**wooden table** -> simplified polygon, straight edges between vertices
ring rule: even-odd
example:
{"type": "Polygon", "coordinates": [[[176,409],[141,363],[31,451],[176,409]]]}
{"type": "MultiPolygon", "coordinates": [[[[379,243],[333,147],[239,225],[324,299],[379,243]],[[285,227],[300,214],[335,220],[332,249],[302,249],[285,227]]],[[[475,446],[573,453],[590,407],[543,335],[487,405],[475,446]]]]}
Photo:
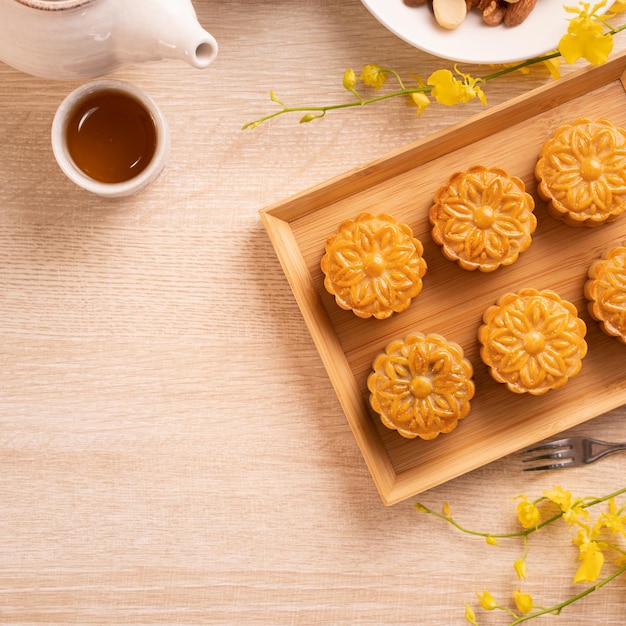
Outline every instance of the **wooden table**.
{"type": "MultiPolygon", "coordinates": [[[[384,29],[357,0],[290,2],[196,0],[199,19],[220,42],[220,56],[208,70],[198,71],[174,61],[128,67],[111,75],[144,87],[162,107],[172,129],[172,156],[160,179],[141,194],[113,202],[89,195],[64,178],[52,156],[48,131],[57,105],[77,83],[35,79],[0,63],[0,624],[163,625],[462,624],[465,602],[476,606],[475,593],[487,588],[506,605],[514,588],[531,593],[538,604],[552,604],[581,589],[572,585],[577,553],[563,529],[543,531],[531,540],[528,581],[518,583],[511,565],[524,549],[519,540],[493,548],[415,510],[417,499],[439,510],[445,501],[469,528],[492,531],[514,527],[514,497],[524,492],[533,499],[556,482],[580,496],[603,495],[623,486],[624,456],[612,456],[594,466],[557,473],[521,473],[518,458],[506,457],[389,508],[382,504],[259,217],[260,209],[481,111],[479,102],[452,108],[433,105],[419,118],[400,101],[335,113],[307,125],[287,116],[244,132],[241,125],[273,111],[271,88],[289,105],[338,102],[346,98],[341,82],[345,68],[372,63],[422,75],[451,64],[416,50],[384,29]]],[[[620,578],[546,623],[621,626],[626,622],[625,581],[620,578]]],[[[534,72],[488,83],[489,107],[550,81],[547,73],[534,72]]],[[[624,406],[572,430],[609,439],[625,439],[624,406]]],[[[503,614],[478,612],[480,624],[508,624],[503,614]]]]}

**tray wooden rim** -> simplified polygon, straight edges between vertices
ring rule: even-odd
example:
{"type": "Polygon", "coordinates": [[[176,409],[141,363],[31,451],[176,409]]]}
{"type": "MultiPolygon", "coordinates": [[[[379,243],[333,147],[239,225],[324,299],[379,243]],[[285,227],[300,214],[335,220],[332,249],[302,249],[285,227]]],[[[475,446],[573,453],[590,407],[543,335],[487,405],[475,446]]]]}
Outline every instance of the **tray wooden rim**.
{"type": "MultiPolygon", "coordinates": [[[[443,478],[435,472],[430,473],[419,467],[411,468],[396,473],[383,442],[368,413],[363,411],[363,398],[333,325],[321,300],[291,227],[294,221],[318,210],[454,151],[470,145],[479,139],[575,99],[608,83],[620,81],[625,90],[624,75],[626,56],[625,50],[601,66],[583,68],[565,77],[489,109],[374,160],[260,210],[260,216],[320,357],[330,379],[365,462],[385,505],[392,505],[485,464],[482,458],[465,464],[462,472],[451,473],[443,478]]],[[[604,398],[594,404],[593,414],[558,421],[558,432],[626,403],[626,386],[612,396],[604,398]]],[[[520,449],[514,442],[495,451],[488,463],[520,449]]]]}

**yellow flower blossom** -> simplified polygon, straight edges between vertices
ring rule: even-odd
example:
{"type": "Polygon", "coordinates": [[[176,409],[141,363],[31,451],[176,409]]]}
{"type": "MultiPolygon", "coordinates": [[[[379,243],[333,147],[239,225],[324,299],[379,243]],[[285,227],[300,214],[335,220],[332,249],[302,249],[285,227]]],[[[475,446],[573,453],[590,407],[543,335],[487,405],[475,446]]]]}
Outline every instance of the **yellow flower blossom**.
{"type": "Polygon", "coordinates": [[[544,497],[556,504],[562,511],[564,521],[571,525],[577,523],[580,517],[587,519],[589,514],[583,506],[583,502],[579,500],[574,500],[571,493],[559,486],[555,486],[552,490],[547,490],[543,492],[544,497]]]}
{"type": "Polygon", "coordinates": [[[626,521],[626,514],[623,510],[618,510],[614,498],[610,498],[608,502],[608,511],[601,514],[598,519],[597,526],[599,528],[605,527],[614,534],[621,534],[626,536],[626,528],[623,526],[626,521]]]}
{"type": "Polygon", "coordinates": [[[387,73],[379,66],[375,64],[369,64],[364,66],[359,79],[367,86],[373,87],[377,90],[381,88],[385,83],[387,79],[387,73]]]}
{"type": "Polygon", "coordinates": [[[473,626],[478,626],[478,622],[477,624],[476,619],[475,613],[469,604],[466,603],[465,608],[465,620],[473,626]]]}
{"type": "Polygon", "coordinates": [[[529,612],[533,609],[533,600],[530,594],[521,592],[516,590],[514,593],[514,599],[516,606],[521,613],[525,614],[529,612]]]}
{"type": "Polygon", "coordinates": [[[488,545],[498,546],[498,542],[496,538],[490,535],[489,535],[485,537],[485,540],[488,545]]]}
{"type": "Polygon", "coordinates": [[[523,528],[527,529],[529,528],[536,527],[539,523],[541,519],[540,513],[535,504],[529,501],[525,495],[519,495],[520,501],[517,506],[517,511],[518,519],[523,528]]]}
{"type": "Polygon", "coordinates": [[[352,68],[348,68],[344,73],[343,82],[343,86],[346,90],[351,91],[355,90],[356,82],[356,76],[354,71],[352,68]]]}
{"type": "Polygon", "coordinates": [[[558,50],[565,61],[569,64],[576,62],[579,58],[584,58],[593,65],[600,65],[606,62],[613,48],[613,37],[609,34],[605,34],[604,25],[597,18],[596,11],[605,5],[605,1],[595,5],[590,9],[589,3],[581,3],[582,8],[565,7],[566,10],[577,15],[571,20],[566,34],[562,37],[558,45],[558,50]]]}
{"type": "Polygon", "coordinates": [[[420,116],[423,111],[429,106],[430,102],[428,96],[424,93],[416,92],[410,93],[411,101],[417,108],[417,115],[420,116]]]}
{"type": "Polygon", "coordinates": [[[467,74],[459,72],[455,65],[455,70],[463,79],[463,84],[464,84],[470,99],[478,98],[482,105],[486,105],[487,101],[486,96],[479,85],[480,83],[485,82],[480,78],[474,78],[467,74]]]}
{"type": "Polygon", "coordinates": [[[467,74],[463,74],[455,68],[455,70],[462,78],[462,80],[455,78],[451,71],[446,69],[437,70],[430,75],[427,82],[432,88],[431,93],[438,103],[449,106],[453,106],[460,103],[465,103],[474,98],[478,97],[483,104],[486,104],[486,98],[484,93],[478,85],[483,79],[475,79],[467,74]]]}
{"type": "Polygon", "coordinates": [[[599,577],[604,561],[604,556],[602,552],[596,549],[596,550],[587,550],[584,555],[581,555],[582,564],[579,567],[574,577],[574,583],[583,582],[595,582],[599,577]]]}
{"type": "Polygon", "coordinates": [[[525,560],[519,557],[514,563],[514,568],[517,574],[519,580],[526,579],[527,573],[527,566],[525,560]]]}
{"type": "Polygon", "coordinates": [[[434,71],[429,77],[427,82],[432,88],[431,93],[438,103],[449,106],[453,106],[457,104],[469,101],[469,97],[462,82],[455,78],[450,70],[444,69],[434,71]]]}
{"type": "Polygon", "coordinates": [[[543,65],[547,68],[551,75],[552,79],[557,80],[560,76],[560,57],[554,57],[556,58],[547,59],[543,61],[543,65]]]}
{"type": "Polygon", "coordinates": [[[482,594],[476,592],[476,596],[478,597],[480,605],[483,609],[490,611],[495,609],[497,607],[497,603],[494,597],[490,592],[485,589],[482,594]]]}
{"type": "Polygon", "coordinates": [[[589,537],[589,533],[583,529],[579,529],[577,537],[572,542],[579,547],[579,560],[582,561],[574,577],[574,583],[583,582],[595,582],[599,577],[604,561],[604,557],[602,550],[606,548],[606,544],[594,540],[589,537]]]}

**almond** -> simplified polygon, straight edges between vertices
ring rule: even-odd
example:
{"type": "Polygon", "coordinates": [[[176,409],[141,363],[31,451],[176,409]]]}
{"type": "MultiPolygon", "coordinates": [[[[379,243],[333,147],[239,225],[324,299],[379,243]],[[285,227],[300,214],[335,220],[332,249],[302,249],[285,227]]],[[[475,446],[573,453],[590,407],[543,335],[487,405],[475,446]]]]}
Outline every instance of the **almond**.
{"type": "Polygon", "coordinates": [[[508,4],[504,17],[504,24],[510,27],[517,26],[523,22],[533,9],[536,3],[536,0],[519,0],[516,2],[508,4]]]}

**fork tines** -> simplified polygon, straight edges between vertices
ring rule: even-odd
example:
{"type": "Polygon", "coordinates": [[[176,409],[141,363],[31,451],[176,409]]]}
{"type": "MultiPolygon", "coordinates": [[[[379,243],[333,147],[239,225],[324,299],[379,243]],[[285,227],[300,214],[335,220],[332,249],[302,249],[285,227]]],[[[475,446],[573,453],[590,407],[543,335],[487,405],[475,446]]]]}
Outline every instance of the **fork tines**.
{"type": "Polygon", "coordinates": [[[532,455],[522,459],[522,463],[536,463],[542,461],[555,461],[552,463],[546,463],[525,467],[523,471],[533,471],[555,469],[559,469],[574,464],[574,460],[572,456],[573,446],[570,440],[563,439],[527,448],[522,451],[522,455],[532,455]]]}

